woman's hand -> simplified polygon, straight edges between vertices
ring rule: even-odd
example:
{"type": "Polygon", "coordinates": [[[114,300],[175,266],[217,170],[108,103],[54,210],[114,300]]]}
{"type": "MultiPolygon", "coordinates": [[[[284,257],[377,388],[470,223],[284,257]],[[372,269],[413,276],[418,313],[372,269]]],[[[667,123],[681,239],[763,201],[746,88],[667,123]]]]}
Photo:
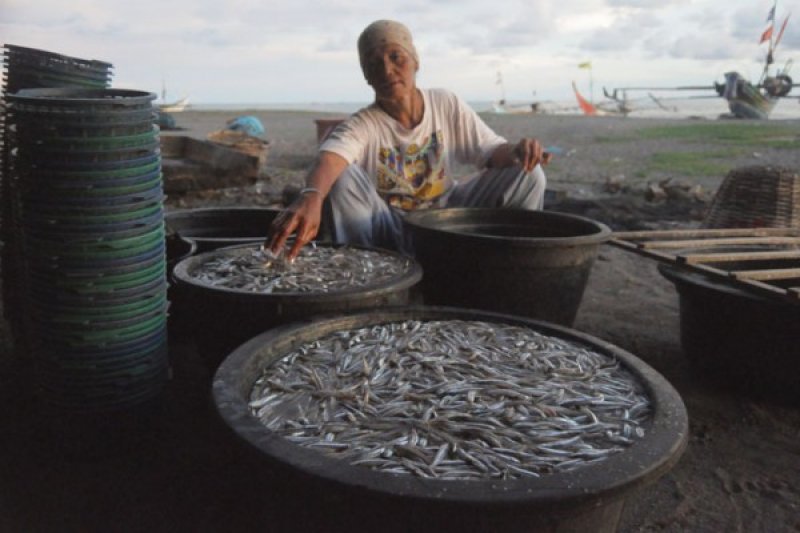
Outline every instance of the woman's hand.
{"type": "Polygon", "coordinates": [[[290,206],[278,214],[270,225],[267,241],[267,246],[276,257],[281,254],[287,241],[292,234],[296,234],[294,242],[286,256],[287,260],[292,261],[298,254],[300,249],[316,237],[319,230],[322,213],[323,198],[321,193],[317,191],[303,192],[290,206]]]}
{"type": "Polygon", "coordinates": [[[292,203],[274,219],[269,229],[266,245],[275,256],[280,255],[287,241],[292,234],[296,234],[295,240],[286,257],[290,262],[297,256],[301,248],[317,236],[321,222],[323,201],[338,177],[349,163],[344,158],[332,152],[321,151],[306,181],[308,185],[292,203]]]}
{"type": "Polygon", "coordinates": [[[538,164],[545,166],[550,162],[552,154],[545,151],[542,144],[538,140],[530,138],[523,138],[515,145],[508,143],[501,145],[493,152],[488,161],[487,166],[494,168],[505,168],[513,166],[520,166],[527,172],[531,172],[538,164]]]}
{"type": "Polygon", "coordinates": [[[518,164],[524,168],[526,172],[531,172],[538,163],[544,166],[550,162],[551,158],[551,154],[544,151],[544,147],[537,139],[523,138],[519,142],[514,148],[512,154],[514,158],[514,164],[518,164]]]}

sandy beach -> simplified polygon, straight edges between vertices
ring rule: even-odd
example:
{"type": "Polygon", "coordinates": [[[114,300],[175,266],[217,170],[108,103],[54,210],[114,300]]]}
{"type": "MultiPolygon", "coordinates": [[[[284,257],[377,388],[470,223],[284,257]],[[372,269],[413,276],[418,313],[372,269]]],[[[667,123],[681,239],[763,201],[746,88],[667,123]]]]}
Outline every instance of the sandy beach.
{"type": "MultiPolygon", "coordinates": [[[[619,530],[624,533],[643,532],[800,531],[800,408],[752,398],[711,385],[689,365],[680,345],[678,296],[673,285],[659,274],[655,261],[604,245],[593,268],[574,328],[616,345],[636,355],[666,377],[684,399],[690,418],[689,446],[675,469],[627,500],[619,530]]],[[[159,411],[156,434],[140,436],[134,449],[82,463],[51,452],[36,422],[28,422],[37,415],[25,402],[24,372],[6,353],[0,385],[4,405],[0,495],[0,531],[251,531],[269,524],[269,494],[258,493],[259,485],[242,459],[231,456],[208,408],[207,373],[187,352],[180,352],[164,405],[159,411]]],[[[696,227],[702,220],[711,199],[728,171],[748,165],[772,165],[800,169],[800,121],[734,122],[726,120],[656,119],[546,115],[483,115],[487,123],[511,141],[523,135],[538,137],[555,156],[547,171],[550,194],[547,209],[581,214],[608,224],[614,230],[696,227]]],[[[318,146],[315,119],[332,119],[342,115],[289,111],[243,110],[237,111],[187,111],[174,115],[180,130],[162,133],[203,138],[237,115],[255,115],[262,121],[271,147],[264,177],[247,187],[233,187],[168,197],[168,209],[233,205],[279,205],[285,185],[300,185],[318,146]]]]}
{"type": "MultiPolygon", "coordinates": [[[[648,186],[668,181],[677,188],[694,189],[694,196],[701,200],[709,200],[729,169],[752,165],[775,165],[796,168],[800,162],[800,155],[791,142],[796,146],[800,120],[750,121],[657,118],[587,117],[572,115],[503,115],[486,113],[481,116],[497,132],[512,141],[525,136],[538,138],[555,157],[547,170],[548,188],[565,193],[575,199],[606,197],[618,194],[637,199],[646,193],[648,186]]],[[[342,114],[299,111],[274,111],[244,109],[220,111],[186,111],[175,115],[179,130],[166,132],[162,135],[186,135],[203,139],[211,132],[225,127],[226,121],[237,116],[250,115],[258,117],[267,131],[262,137],[271,142],[266,177],[254,190],[257,194],[243,196],[222,190],[195,198],[171,198],[169,205],[188,206],[197,201],[230,204],[246,203],[261,205],[275,202],[285,184],[300,183],[313,160],[317,145],[317,127],[314,121],[342,118],[342,114]]]]}

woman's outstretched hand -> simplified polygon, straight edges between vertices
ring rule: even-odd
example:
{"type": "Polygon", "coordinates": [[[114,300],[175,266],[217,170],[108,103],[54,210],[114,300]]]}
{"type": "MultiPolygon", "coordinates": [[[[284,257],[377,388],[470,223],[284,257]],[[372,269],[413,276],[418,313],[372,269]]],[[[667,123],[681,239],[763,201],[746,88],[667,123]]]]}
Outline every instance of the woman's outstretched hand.
{"type": "Polygon", "coordinates": [[[285,257],[288,261],[293,261],[303,247],[317,236],[320,225],[323,199],[321,194],[317,191],[309,191],[303,193],[290,205],[276,216],[270,226],[265,246],[276,256],[281,255],[291,235],[295,234],[295,239],[285,257]]]}

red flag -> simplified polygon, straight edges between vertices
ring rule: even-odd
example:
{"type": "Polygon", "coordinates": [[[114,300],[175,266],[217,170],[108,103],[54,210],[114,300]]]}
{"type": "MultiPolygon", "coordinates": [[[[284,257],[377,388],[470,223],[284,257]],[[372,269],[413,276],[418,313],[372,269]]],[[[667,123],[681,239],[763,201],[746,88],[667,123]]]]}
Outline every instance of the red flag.
{"type": "Polygon", "coordinates": [[[777,46],[781,39],[787,24],[790,14],[788,14],[783,22],[780,30],[775,41],[775,46],[777,46]]]}
{"type": "Polygon", "coordinates": [[[763,33],[760,39],[759,44],[760,44],[770,39],[772,35],[773,30],[773,26],[771,24],[763,33]]]}
{"type": "Polygon", "coordinates": [[[597,115],[597,110],[595,106],[591,103],[584,99],[578,91],[574,82],[572,82],[572,87],[574,91],[577,100],[580,108],[585,115],[597,115]]]}

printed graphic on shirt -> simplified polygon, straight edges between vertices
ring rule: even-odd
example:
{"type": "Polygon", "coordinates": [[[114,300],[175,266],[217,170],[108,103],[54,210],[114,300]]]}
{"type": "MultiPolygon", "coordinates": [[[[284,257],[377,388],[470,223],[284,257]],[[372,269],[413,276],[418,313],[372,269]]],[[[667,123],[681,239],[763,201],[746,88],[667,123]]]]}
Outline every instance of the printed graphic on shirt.
{"type": "Polygon", "coordinates": [[[450,186],[450,180],[446,173],[444,146],[441,130],[422,140],[421,144],[412,143],[403,150],[400,146],[380,148],[378,160],[377,177],[378,190],[393,205],[406,209],[417,207],[442,195],[450,186]]]}

